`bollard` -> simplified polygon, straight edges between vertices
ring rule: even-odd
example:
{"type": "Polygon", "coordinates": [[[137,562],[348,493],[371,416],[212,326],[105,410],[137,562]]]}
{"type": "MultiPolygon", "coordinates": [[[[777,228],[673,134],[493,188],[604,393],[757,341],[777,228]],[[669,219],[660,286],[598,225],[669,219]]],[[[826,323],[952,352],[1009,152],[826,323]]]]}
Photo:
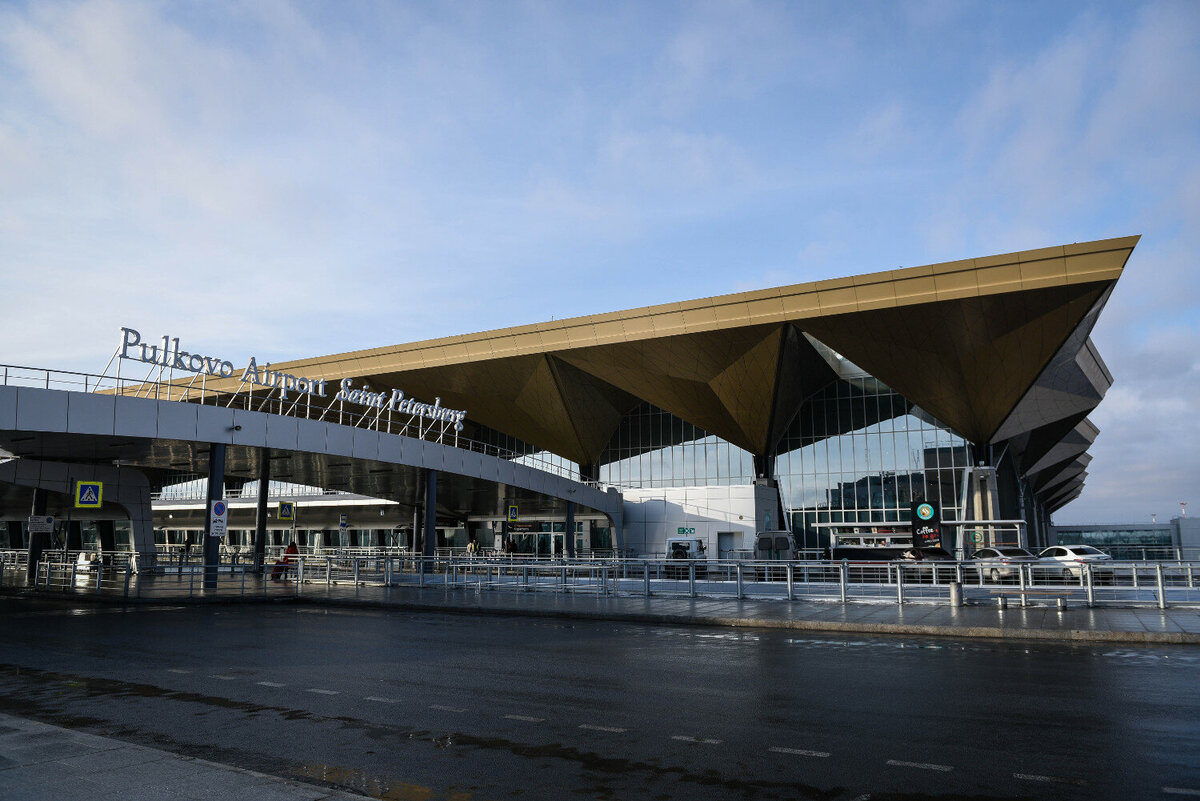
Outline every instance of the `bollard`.
{"type": "Polygon", "coordinates": [[[1057,607],[1059,611],[1064,611],[1067,607],[1067,602],[1065,597],[1059,596],[1057,599],[1057,607]]]}
{"type": "Polygon", "coordinates": [[[903,605],[904,601],[903,588],[904,584],[903,579],[903,567],[899,564],[895,564],[897,592],[897,605],[903,605]]]}
{"type": "Polygon", "coordinates": [[[1001,594],[998,598],[998,607],[1001,611],[1007,609],[1007,597],[1001,594]]]}
{"type": "Polygon", "coordinates": [[[846,603],[847,597],[847,581],[848,565],[846,560],[841,561],[839,573],[840,595],[842,604],[846,603]]]}
{"type": "Polygon", "coordinates": [[[794,579],[793,570],[794,566],[790,563],[786,566],[787,598],[790,602],[794,600],[794,579]]]}
{"type": "Polygon", "coordinates": [[[1025,568],[1028,567],[1032,570],[1032,566],[1022,565],[1018,565],[1018,570],[1020,582],[1020,598],[1022,607],[1027,607],[1026,581],[1025,568]]]}
{"type": "Polygon", "coordinates": [[[1090,564],[1085,564],[1084,568],[1086,572],[1086,602],[1088,608],[1093,608],[1095,603],[1094,590],[1094,575],[1090,564]]]}
{"type": "Polygon", "coordinates": [[[696,598],[695,577],[695,563],[691,562],[689,565],[689,597],[696,598]]]}
{"type": "Polygon", "coordinates": [[[744,598],[743,577],[743,564],[739,561],[736,566],[737,582],[737,598],[740,600],[744,598]]]}
{"type": "Polygon", "coordinates": [[[949,582],[949,591],[950,605],[953,607],[961,607],[964,605],[962,591],[962,584],[957,581],[949,582]]]}
{"type": "Polygon", "coordinates": [[[1163,567],[1161,562],[1156,564],[1156,575],[1158,599],[1158,607],[1161,609],[1167,609],[1163,567]]]}
{"type": "Polygon", "coordinates": [[[359,584],[359,560],[357,557],[353,559],[353,579],[356,589],[359,584]]]}
{"type": "Polygon", "coordinates": [[[644,594],[647,598],[651,596],[650,585],[650,576],[649,563],[644,561],[643,566],[643,574],[644,594]]]}
{"type": "Polygon", "coordinates": [[[127,561],[124,585],[124,597],[128,599],[129,593],[129,588],[132,572],[132,566],[131,562],[127,561]]]}

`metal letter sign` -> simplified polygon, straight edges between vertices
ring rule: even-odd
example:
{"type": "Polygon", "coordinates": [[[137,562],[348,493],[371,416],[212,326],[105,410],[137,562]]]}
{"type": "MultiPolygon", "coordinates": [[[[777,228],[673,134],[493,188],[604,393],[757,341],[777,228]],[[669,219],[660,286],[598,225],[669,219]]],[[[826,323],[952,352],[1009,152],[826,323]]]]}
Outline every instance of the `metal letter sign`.
{"type": "Polygon", "coordinates": [[[507,518],[508,522],[518,522],[519,520],[518,505],[508,505],[508,516],[507,518]]]}
{"type": "Polygon", "coordinates": [[[210,524],[209,533],[210,537],[222,537],[226,535],[227,531],[227,526],[228,508],[224,501],[218,500],[212,502],[210,514],[210,524]]]}
{"type": "Polygon", "coordinates": [[[280,502],[278,505],[278,519],[281,521],[294,521],[295,515],[294,504],[291,502],[280,502]]]}
{"type": "Polygon", "coordinates": [[[98,509],[102,507],[102,503],[103,483],[98,481],[79,481],[76,484],[74,503],[75,508],[83,508],[98,509]]]}

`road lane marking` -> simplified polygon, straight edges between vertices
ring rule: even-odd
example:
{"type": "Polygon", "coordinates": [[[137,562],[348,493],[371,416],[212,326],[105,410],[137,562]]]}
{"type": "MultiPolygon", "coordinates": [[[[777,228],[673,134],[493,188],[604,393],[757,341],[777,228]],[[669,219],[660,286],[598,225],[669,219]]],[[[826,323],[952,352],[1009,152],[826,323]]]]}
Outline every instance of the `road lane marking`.
{"type": "Polygon", "coordinates": [[[457,713],[462,713],[466,711],[466,709],[447,706],[439,705],[430,705],[430,709],[450,712],[457,713]]]}
{"type": "Polygon", "coordinates": [[[509,714],[504,716],[506,719],[525,722],[535,723],[544,722],[545,719],[536,717],[509,714]]]}
{"type": "Polygon", "coordinates": [[[578,728],[588,730],[599,731],[613,733],[624,733],[629,730],[625,728],[603,726],[588,724],[580,724],[578,728]]]}
{"type": "Polygon", "coordinates": [[[175,669],[167,669],[167,672],[178,674],[190,674],[194,671],[183,669],[175,669]]]}
{"type": "Polygon", "coordinates": [[[826,758],[832,755],[828,752],[823,752],[783,747],[771,747],[767,750],[771,752],[786,754],[820,758],[826,758]]]}
{"type": "Polygon", "coordinates": [[[671,739],[679,741],[701,744],[709,744],[713,745],[720,744],[720,740],[704,738],[700,738],[686,735],[672,735],[671,739]]]}
{"type": "Polygon", "coordinates": [[[340,694],[339,691],[335,691],[326,689],[314,688],[308,688],[307,691],[313,693],[327,695],[333,695],[340,694]]]}
{"type": "Polygon", "coordinates": [[[1085,780],[1034,774],[1013,773],[1013,777],[1022,780],[1046,783],[1060,783],[1077,785],[1082,786],[1088,784],[1085,780]]]}
{"type": "Polygon", "coordinates": [[[210,678],[226,681],[232,681],[238,677],[226,675],[211,675],[210,678]]]}
{"type": "Polygon", "coordinates": [[[1163,793],[1168,794],[1191,796],[1200,796],[1200,790],[1187,788],[1163,787],[1161,789],[1163,793]]]}
{"type": "Polygon", "coordinates": [[[953,770],[952,766],[941,765],[928,763],[919,763],[896,760],[887,760],[887,765],[907,767],[945,772],[949,772],[953,770]]]}
{"type": "Polygon", "coordinates": [[[275,688],[281,688],[287,685],[282,683],[266,681],[260,681],[256,684],[263,686],[275,688]]]}
{"type": "Polygon", "coordinates": [[[398,699],[387,698],[383,697],[371,696],[367,696],[364,700],[376,702],[393,704],[395,703],[399,703],[398,699]]]}

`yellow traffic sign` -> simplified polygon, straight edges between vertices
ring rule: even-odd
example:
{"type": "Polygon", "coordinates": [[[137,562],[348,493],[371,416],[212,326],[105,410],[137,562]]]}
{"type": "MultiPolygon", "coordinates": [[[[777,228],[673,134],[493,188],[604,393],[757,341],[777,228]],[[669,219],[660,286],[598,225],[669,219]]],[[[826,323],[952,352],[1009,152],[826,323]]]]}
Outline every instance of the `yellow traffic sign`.
{"type": "Polygon", "coordinates": [[[278,519],[281,521],[295,521],[295,507],[293,502],[280,502],[278,505],[278,519]]]}
{"type": "Polygon", "coordinates": [[[81,508],[98,509],[102,507],[103,483],[99,481],[80,481],[76,483],[74,499],[74,507],[81,508]]]}

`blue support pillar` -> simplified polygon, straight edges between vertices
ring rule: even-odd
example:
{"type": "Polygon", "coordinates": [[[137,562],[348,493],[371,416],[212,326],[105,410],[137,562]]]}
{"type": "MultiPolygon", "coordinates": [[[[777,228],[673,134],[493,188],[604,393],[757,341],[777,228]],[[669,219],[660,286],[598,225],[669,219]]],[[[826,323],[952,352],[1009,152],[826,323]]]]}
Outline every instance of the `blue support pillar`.
{"type": "Polygon", "coordinates": [[[435,553],[436,539],[436,515],[437,471],[432,469],[426,469],[424,510],[423,515],[423,555],[432,557],[435,553]]]}
{"type": "Polygon", "coordinates": [[[566,554],[569,559],[574,559],[576,555],[576,534],[575,505],[573,501],[568,501],[566,520],[564,531],[566,554]]]}
{"type": "Polygon", "coordinates": [[[208,589],[216,589],[220,559],[220,538],[210,536],[211,512],[213,503],[224,498],[225,444],[213,442],[210,446],[207,498],[204,514],[204,532],[203,537],[204,571],[203,588],[208,589]]]}

